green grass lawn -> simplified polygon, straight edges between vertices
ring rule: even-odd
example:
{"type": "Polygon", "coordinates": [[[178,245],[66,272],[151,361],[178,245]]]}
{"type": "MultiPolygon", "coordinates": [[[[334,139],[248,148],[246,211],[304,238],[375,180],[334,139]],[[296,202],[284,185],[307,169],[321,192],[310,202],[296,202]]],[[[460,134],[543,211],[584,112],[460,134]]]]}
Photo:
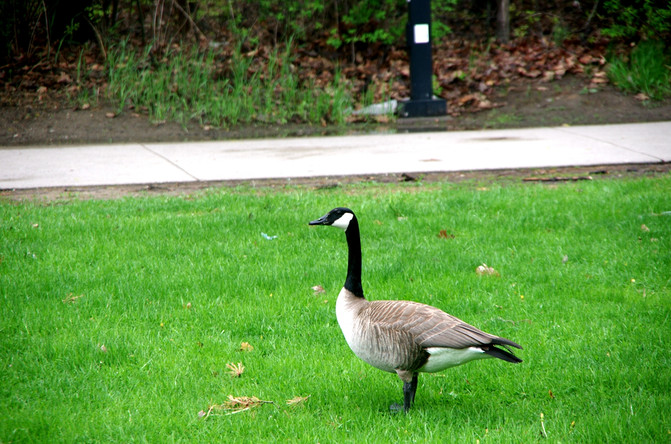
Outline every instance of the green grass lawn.
{"type": "Polygon", "coordinates": [[[504,184],[454,184],[352,185],[329,190],[222,188],[182,197],[155,197],[81,201],[23,202],[0,201],[0,442],[128,442],[132,441],[259,442],[300,440],[310,442],[535,442],[668,442],[671,438],[671,355],[668,344],[671,322],[671,178],[668,174],[650,178],[600,180],[555,186],[504,184]],[[434,375],[421,374],[415,407],[407,416],[390,414],[388,404],[402,401],[401,380],[359,361],[348,349],[335,318],[335,299],[345,279],[347,253],[342,231],[306,225],[335,206],[349,206],[358,213],[362,234],[364,291],[369,299],[410,299],[434,305],[485,330],[523,344],[519,366],[496,360],[475,362],[434,375]],[[229,395],[271,401],[243,411],[228,408],[229,395]],[[500,277],[476,275],[475,268],[483,262],[499,271],[500,277]],[[234,379],[227,364],[243,364],[244,372],[234,379]],[[318,294],[311,288],[320,284],[326,292],[318,294]]]}

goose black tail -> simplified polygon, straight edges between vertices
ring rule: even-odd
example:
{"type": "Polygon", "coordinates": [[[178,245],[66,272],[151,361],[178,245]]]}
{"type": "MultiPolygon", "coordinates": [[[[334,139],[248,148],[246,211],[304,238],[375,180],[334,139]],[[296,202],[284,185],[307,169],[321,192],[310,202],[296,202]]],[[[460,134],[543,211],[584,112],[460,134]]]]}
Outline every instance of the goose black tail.
{"type": "Polygon", "coordinates": [[[489,355],[493,357],[501,359],[508,362],[514,363],[518,363],[522,362],[522,360],[509,351],[505,345],[502,346],[506,348],[499,348],[493,345],[489,345],[491,346],[483,347],[484,352],[489,355]]]}

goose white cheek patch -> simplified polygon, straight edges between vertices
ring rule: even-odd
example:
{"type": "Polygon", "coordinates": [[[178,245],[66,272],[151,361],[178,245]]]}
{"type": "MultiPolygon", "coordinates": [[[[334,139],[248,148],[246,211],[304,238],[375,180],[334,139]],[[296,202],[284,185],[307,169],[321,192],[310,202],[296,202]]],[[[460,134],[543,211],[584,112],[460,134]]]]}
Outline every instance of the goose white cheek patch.
{"type": "Polygon", "coordinates": [[[333,222],[332,226],[340,228],[344,230],[348,228],[349,224],[353,217],[353,213],[345,213],[338,219],[334,222],[333,222]]]}

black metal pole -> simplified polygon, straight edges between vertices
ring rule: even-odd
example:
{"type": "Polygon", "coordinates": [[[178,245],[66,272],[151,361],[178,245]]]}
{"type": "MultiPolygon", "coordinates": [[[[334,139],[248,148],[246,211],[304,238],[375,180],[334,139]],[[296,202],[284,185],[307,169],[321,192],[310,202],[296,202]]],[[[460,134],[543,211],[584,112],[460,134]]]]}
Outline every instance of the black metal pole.
{"type": "Polygon", "coordinates": [[[401,116],[406,117],[416,117],[445,115],[447,111],[446,100],[433,97],[432,82],[432,63],[431,28],[431,19],[430,0],[408,0],[408,22],[406,32],[410,61],[411,93],[411,99],[402,103],[401,116]]]}

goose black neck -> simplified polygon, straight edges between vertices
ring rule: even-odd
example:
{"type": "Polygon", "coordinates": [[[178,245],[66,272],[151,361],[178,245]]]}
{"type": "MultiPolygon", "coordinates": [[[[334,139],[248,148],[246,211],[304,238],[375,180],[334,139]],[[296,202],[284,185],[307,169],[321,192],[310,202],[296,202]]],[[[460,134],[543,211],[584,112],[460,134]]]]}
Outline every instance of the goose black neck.
{"type": "Polygon", "coordinates": [[[345,232],[348,246],[348,267],[346,279],[344,287],[355,295],[362,298],[364,297],[361,280],[362,264],[361,252],[360,233],[357,219],[354,217],[350,222],[349,226],[345,232]]]}

